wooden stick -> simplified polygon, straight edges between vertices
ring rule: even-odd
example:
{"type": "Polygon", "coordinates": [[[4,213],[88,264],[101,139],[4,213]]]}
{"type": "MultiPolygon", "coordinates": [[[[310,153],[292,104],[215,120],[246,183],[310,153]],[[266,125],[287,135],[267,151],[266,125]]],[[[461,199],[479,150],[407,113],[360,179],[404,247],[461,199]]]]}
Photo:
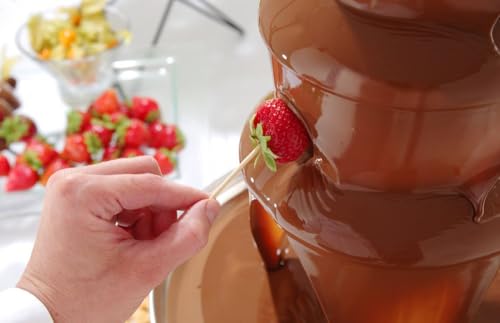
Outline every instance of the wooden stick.
{"type": "Polygon", "coordinates": [[[260,152],[260,146],[256,146],[250,154],[248,154],[245,158],[236,169],[235,169],[225,178],[223,182],[216,187],[212,192],[209,198],[211,199],[215,199],[225,188],[244,167],[254,160],[254,159],[260,152]]]}

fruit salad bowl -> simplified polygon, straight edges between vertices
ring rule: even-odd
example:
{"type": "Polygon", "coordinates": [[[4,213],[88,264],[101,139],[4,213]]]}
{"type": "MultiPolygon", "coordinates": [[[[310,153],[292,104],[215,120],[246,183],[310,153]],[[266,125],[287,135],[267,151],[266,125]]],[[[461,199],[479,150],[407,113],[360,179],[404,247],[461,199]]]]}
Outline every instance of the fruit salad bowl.
{"type": "MultiPolygon", "coordinates": [[[[126,41],[126,39],[118,34],[118,40],[107,48],[91,55],[81,56],[74,54],[70,51],[68,55],[56,59],[46,56],[48,52],[44,52],[40,53],[34,50],[31,39],[29,22],[25,22],[18,30],[16,36],[16,43],[19,49],[23,54],[39,64],[56,80],[63,100],[72,108],[79,108],[84,107],[99,95],[103,90],[111,86],[114,81],[115,77],[112,67],[112,62],[118,51],[122,48],[126,41]]],[[[129,26],[129,21],[127,17],[116,9],[107,7],[105,11],[106,18],[112,29],[117,31],[122,30],[128,30],[129,26]]],[[[44,19],[63,19],[66,13],[57,11],[44,12],[40,14],[44,19]]]]}

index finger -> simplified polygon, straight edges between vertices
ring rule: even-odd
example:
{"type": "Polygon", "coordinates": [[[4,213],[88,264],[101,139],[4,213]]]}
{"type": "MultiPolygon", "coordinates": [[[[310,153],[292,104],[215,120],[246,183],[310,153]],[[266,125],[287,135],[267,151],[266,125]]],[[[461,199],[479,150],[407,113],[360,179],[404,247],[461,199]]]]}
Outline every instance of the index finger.
{"type": "Polygon", "coordinates": [[[81,186],[82,191],[81,194],[82,202],[89,206],[93,214],[97,214],[104,219],[111,221],[115,215],[124,210],[135,210],[147,207],[153,207],[164,210],[184,210],[201,200],[207,198],[207,194],[197,189],[178,184],[171,181],[165,180],[160,175],[146,174],[121,174],[119,175],[88,175],[89,179],[85,184],[81,186]]]}
{"type": "Polygon", "coordinates": [[[134,174],[149,173],[157,175],[162,175],[161,171],[157,162],[152,156],[138,156],[140,157],[126,158],[121,158],[83,167],[68,169],[67,172],[98,175],[107,175],[130,174],[134,174]]]}

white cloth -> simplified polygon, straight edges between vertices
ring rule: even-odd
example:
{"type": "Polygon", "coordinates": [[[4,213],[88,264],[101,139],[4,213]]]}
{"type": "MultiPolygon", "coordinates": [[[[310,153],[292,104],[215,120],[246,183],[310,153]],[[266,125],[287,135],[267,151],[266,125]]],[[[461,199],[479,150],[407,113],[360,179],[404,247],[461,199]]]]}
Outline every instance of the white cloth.
{"type": "Polygon", "coordinates": [[[0,292],[0,323],[53,323],[52,317],[43,303],[36,297],[30,293],[22,289],[16,288],[11,288],[4,291],[0,292]]]}

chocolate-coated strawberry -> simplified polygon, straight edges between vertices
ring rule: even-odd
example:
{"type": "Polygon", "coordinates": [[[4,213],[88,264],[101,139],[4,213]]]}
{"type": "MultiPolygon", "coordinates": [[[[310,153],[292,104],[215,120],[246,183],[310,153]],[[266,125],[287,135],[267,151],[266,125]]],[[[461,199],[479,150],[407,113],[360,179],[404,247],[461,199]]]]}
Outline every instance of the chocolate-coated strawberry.
{"type": "Polygon", "coordinates": [[[269,169],[276,171],[276,162],[283,163],[291,162],[299,159],[307,150],[311,144],[306,130],[303,124],[290,109],[284,100],[278,98],[266,101],[260,105],[250,123],[251,133],[251,139],[255,146],[259,146],[265,162],[269,169]]]}

